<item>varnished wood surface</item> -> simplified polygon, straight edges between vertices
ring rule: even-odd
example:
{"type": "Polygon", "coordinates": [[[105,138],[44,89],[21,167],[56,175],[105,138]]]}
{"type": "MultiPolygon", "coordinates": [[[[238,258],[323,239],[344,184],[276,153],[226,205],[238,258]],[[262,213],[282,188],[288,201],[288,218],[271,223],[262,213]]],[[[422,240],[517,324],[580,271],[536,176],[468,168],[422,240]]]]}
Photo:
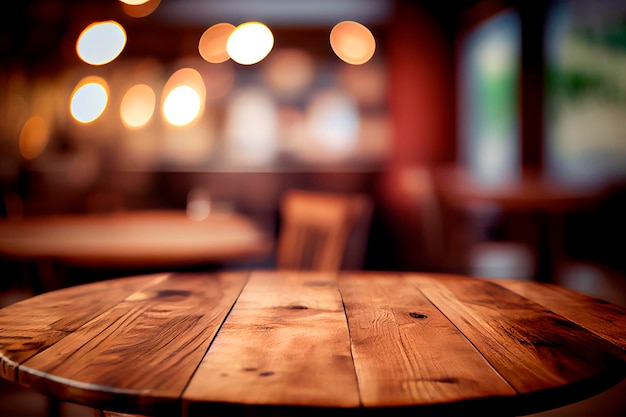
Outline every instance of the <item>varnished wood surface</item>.
{"type": "Polygon", "coordinates": [[[0,219],[0,257],[55,261],[75,265],[93,267],[134,268],[139,267],[154,268],[216,263],[263,257],[271,253],[273,243],[251,220],[237,213],[215,213],[202,220],[191,220],[183,210],[140,210],[109,213],[73,214],[28,217],[15,219],[0,219]]]}
{"type": "Polygon", "coordinates": [[[594,395],[626,378],[626,309],[553,285],[526,281],[486,280],[450,275],[379,272],[345,272],[240,271],[219,273],[165,273],[99,282],[43,294],[0,309],[0,375],[6,379],[56,398],[110,411],[169,416],[244,415],[304,415],[336,410],[352,415],[419,415],[477,411],[502,415],[521,415],[557,407],[594,395]]]}

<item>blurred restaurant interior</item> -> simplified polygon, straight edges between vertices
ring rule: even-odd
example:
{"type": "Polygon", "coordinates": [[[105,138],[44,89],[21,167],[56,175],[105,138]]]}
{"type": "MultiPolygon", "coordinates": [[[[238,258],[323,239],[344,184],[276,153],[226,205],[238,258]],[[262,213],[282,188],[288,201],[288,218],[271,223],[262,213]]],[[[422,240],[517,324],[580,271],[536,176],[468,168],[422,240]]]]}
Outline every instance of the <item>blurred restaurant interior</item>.
{"type": "MultiPolygon", "coordinates": [[[[189,209],[191,196],[203,195],[213,210],[234,211],[251,218],[273,237],[279,232],[280,195],[293,188],[339,193],[363,193],[374,201],[362,269],[448,272],[558,281],[568,274],[583,291],[599,291],[609,275],[613,284],[601,295],[621,301],[613,286],[626,271],[621,239],[626,233],[624,217],[626,65],[626,2],[613,0],[536,2],[476,0],[447,2],[395,0],[295,1],[209,0],[91,1],[42,0],[18,2],[1,29],[2,65],[0,72],[0,181],[4,214],[8,219],[63,213],[104,213],[149,209],[189,209]],[[235,57],[225,41],[247,22],[258,22],[270,44],[251,61],[235,57]],[[89,55],[87,28],[95,22],[112,29],[89,55]]],[[[6,260],[6,270],[23,276],[24,265],[6,260]]],[[[273,266],[271,257],[255,266],[273,266]]]]}
{"type": "MultiPolygon", "coordinates": [[[[286,191],[296,189],[368,196],[374,204],[359,267],[366,270],[423,271],[538,280],[558,283],[626,306],[626,258],[622,241],[626,234],[626,2],[622,0],[564,1],[481,0],[150,0],[146,3],[120,0],[22,0],[5,10],[0,33],[0,208],[5,222],[46,215],[162,210],[190,211],[196,198],[203,199],[207,216],[234,212],[252,219],[274,240],[281,229],[280,200],[286,191]],[[239,58],[234,41],[237,32],[257,49],[239,58]],[[102,39],[89,51],[90,27],[99,21],[102,39]],[[107,57],[107,47],[117,43],[118,50],[107,57]]],[[[5,255],[0,262],[3,294],[30,288],[38,269],[28,262],[5,255]]],[[[142,272],[104,267],[68,267],[67,272],[91,279],[142,272]]],[[[197,268],[274,268],[274,252],[261,259],[212,265],[200,263],[197,268]]]]}

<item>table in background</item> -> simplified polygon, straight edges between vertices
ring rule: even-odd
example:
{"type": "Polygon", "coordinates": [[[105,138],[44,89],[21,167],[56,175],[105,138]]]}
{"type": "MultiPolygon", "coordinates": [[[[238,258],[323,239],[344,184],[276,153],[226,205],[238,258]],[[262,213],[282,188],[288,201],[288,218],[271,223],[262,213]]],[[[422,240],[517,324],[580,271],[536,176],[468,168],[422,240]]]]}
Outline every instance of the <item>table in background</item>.
{"type": "Polygon", "coordinates": [[[440,195],[448,206],[454,210],[454,217],[458,222],[459,214],[465,214],[481,207],[493,207],[504,217],[514,214],[523,214],[533,221],[538,233],[538,237],[535,243],[536,270],[532,278],[540,281],[549,282],[557,276],[559,263],[564,259],[565,245],[564,219],[566,215],[590,209],[597,206],[609,194],[605,186],[582,186],[559,184],[537,176],[525,175],[518,182],[504,183],[482,183],[476,180],[467,172],[457,169],[442,171],[439,179],[440,195]]]}
{"type": "Polygon", "coordinates": [[[454,275],[378,272],[300,272],[267,270],[143,275],[71,287],[36,296],[0,310],[0,376],[54,398],[116,412],[177,416],[226,415],[245,413],[250,415],[309,414],[338,410],[347,415],[409,415],[454,412],[506,415],[528,414],[575,402],[594,395],[623,380],[626,375],[626,309],[550,284],[528,281],[477,279],[454,275]]]}
{"type": "MultiPolygon", "coordinates": [[[[124,270],[140,269],[175,268],[197,265],[207,265],[261,259],[271,254],[274,243],[263,230],[249,218],[234,212],[212,214],[201,220],[191,220],[183,210],[144,210],[103,213],[51,215],[0,220],[0,257],[13,260],[35,261],[45,265],[49,263],[95,269],[106,268],[124,270]]],[[[49,281],[58,278],[42,277],[49,281]]]]}

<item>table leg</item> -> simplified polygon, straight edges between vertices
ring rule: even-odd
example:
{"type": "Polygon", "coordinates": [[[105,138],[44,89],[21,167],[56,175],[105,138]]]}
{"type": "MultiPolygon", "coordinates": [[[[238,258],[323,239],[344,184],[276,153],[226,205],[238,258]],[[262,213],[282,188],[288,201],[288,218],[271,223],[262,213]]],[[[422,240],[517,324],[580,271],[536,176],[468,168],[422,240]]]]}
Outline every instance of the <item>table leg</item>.
{"type": "Polygon", "coordinates": [[[52,397],[49,398],[48,409],[48,417],[60,417],[61,415],[61,402],[59,399],[52,397]]]}

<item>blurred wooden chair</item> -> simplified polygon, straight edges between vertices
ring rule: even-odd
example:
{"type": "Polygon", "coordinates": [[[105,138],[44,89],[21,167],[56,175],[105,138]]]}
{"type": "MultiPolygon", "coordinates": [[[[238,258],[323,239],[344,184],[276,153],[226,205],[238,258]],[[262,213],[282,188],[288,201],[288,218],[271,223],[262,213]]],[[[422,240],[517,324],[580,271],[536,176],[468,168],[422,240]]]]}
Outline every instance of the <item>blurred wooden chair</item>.
{"type": "Polygon", "coordinates": [[[280,226],[277,247],[277,268],[282,269],[311,270],[355,270],[362,269],[364,260],[372,213],[372,202],[368,196],[361,194],[345,194],[298,190],[288,190],[282,197],[280,204],[280,226]]]}

